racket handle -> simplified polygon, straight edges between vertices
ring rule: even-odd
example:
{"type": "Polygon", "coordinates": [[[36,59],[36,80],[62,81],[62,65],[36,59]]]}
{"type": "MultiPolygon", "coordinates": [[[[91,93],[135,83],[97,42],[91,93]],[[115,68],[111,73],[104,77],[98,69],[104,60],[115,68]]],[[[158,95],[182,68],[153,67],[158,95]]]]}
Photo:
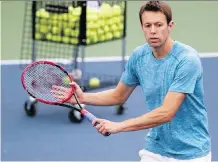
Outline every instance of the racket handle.
{"type": "MultiPolygon", "coordinates": [[[[88,121],[92,123],[93,120],[97,118],[91,113],[83,109],[82,111],[81,109],[81,114],[88,119],[88,121]]],[[[104,136],[108,136],[112,133],[107,132],[104,136]]],[[[99,123],[97,121],[94,126],[96,127],[99,123]]]]}
{"type": "MultiPolygon", "coordinates": [[[[106,132],[104,136],[108,136],[112,134],[108,132],[106,132]]],[[[99,123],[97,121],[94,126],[96,127],[99,123]]]]}
{"type": "Polygon", "coordinates": [[[83,114],[85,118],[86,117],[89,121],[90,122],[92,123],[93,120],[97,118],[91,113],[87,111],[85,111],[87,112],[83,114]]]}

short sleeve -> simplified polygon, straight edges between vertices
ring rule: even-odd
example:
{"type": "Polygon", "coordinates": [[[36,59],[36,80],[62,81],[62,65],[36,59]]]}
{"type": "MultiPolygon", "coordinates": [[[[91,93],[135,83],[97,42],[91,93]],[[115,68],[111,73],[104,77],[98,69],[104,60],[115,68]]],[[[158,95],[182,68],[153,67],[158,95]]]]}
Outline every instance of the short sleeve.
{"type": "Polygon", "coordinates": [[[136,57],[134,53],[129,57],[129,61],[128,59],[126,66],[125,67],[124,73],[123,71],[120,81],[126,85],[131,86],[135,86],[139,84],[139,82],[136,72],[136,60],[135,56],[136,57]]]}
{"type": "Polygon", "coordinates": [[[186,93],[193,93],[195,88],[196,83],[198,79],[202,74],[202,68],[200,60],[197,56],[188,56],[179,63],[177,69],[176,68],[174,79],[169,89],[169,91],[172,91],[186,93]]]}

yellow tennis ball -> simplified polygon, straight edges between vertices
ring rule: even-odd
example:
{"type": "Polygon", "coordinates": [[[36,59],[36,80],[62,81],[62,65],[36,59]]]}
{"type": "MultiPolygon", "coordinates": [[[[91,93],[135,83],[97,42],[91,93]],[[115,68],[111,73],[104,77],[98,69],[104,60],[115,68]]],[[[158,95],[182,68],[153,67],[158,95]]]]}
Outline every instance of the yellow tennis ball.
{"type": "Polygon", "coordinates": [[[67,76],[63,78],[63,83],[66,84],[70,84],[71,82],[68,76],[67,76]]]}
{"type": "Polygon", "coordinates": [[[89,86],[93,88],[96,88],[100,86],[100,80],[96,77],[94,77],[90,79],[89,82],[89,86]]]}

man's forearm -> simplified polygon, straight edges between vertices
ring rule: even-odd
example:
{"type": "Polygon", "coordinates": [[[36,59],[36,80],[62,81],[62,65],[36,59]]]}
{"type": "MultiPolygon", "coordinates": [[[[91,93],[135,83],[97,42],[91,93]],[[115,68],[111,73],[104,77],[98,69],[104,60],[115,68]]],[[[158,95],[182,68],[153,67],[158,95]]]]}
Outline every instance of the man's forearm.
{"type": "Polygon", "coordinates": [[[92,105],[107,106],[122,104],[122,102],[123,102],[121,98],[122,96],[119,95],[119,96],[114,92],[115,90],[113,89],[109,89],[111,90],[101,91],[103,92],[91,93],[84,93],[83,99],[83,103],[88,105],[92,105]]]}
{"type": "Polygon", "coordinates": [[[155,109],[154,110],[139,117],[130,119],[125,121],[121,122],[121,132],[133,131],[145,129],[151,128],[167,122],[171,120],[170,119],[168,113],[163,108],[159,107],[155,109]]]}

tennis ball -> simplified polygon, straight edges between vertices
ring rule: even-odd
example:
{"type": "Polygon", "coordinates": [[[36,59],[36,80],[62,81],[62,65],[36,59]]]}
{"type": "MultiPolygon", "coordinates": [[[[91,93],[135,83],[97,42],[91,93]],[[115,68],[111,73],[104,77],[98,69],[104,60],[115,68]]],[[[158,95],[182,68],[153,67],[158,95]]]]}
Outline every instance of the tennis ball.
{"type": "Polygon", "coordinates": [[[77,30],[71,30],[70,36],[71,35],[73,37],[78,37],[79,35],[79,31],[77,30]]]}
{"type": "Polygon", "coordinates": [[[78,17],[79,17],[81,13],[81,9],[82,9],[80,6],[73,9],[75,10],[72,11],[72,15],[78,17]]]}
{"type": "Polygon", "coordinates": [[[94,35],[91,39],[93,43],[97,43],[98,41],[98,39],[97,34],[95,37],[94,35]]]}
{"type": "Polygon", "coordinates": [[[42,39],[42,35],[41,34],[37,32],[36,34],[35,32],[35,39],[38,40],[42,39]]]}
{"type": "Polygon", "coordinates": [[[78,44],[78,39],[74,38],[73,38],[71,40],[70,38],[70,43],[73,44],[78,44]]]}
{"type": "Polygon", "coordinates": [[[91,42],[91,41],[88,37],[86,40],[86,44],[90,44],[91,42]]]}
{"type": "Polygon", "coordinates": [[[112,6],[111,8],[110,4],[106,3],[102,3],[102,5],[100,7],[99,12],[99,16],[102,18],[108,18],[112,16],[112,6]]]}
{"type": "Polygon", "coordinates": [[[121,6],[117,5],[114,5],[112,8],[113,14],[113,16],[116,16],[121,15],[122,9],[121,10],[121,6]]]}
{"type": "Polygon", "coordinates": [[[98,30],[97,28],[97,34],[100,35],[104,34],[104,29],[103,31],[100,27],[98,30]]]}
{"type": "Polygon", "coordinates": [[[87,38],[88,37],[91,37],[95,35],[95,34],[92,30],[88,29],[86,33],[87,38]]]}
{"type": "Polygon", "coordinates": [[[114,23],[113,19],[111,18],[107,20],[107,25],[113,25],[114,23]]]}
{"type": "Polygon", "coordinates": [[[73,8],[74,10],[73,6],[70,5],[68,8],[69,13],[70,12],[73,12],[73,8]]]}
{"type": "Polygon", "coordinates": [[[75,34],[74,32],[76,38],[77,37],[79,36],[79,30],[75,29],[75,34]]]}
{"type": "Polygon", "coordinates": [[[100,20],[99,18],[98,23],[100,27],[104,27],[105,25],[105,21],[101,19],[100,20]]]}
{"type": "Polygon", "coordinates": [[[39,24],[43,24],[46,25],[48,21],[47,19],[42,18],[40,18],[39,22],[41,23],[39,24]]]}
{"type": "Polygon", "coordinates": [[[115,16],[117,17],[114,17],[110,20],[112,20],[112,24],[120,23],[121,21],[121,17],[119,16],[115,16]]]}
{"type": "Polygon", "coordinates": [[[101,42],[105,41],[105,37],[106,36],[103,35],[99,36],[98,40],[99,38],[99,42],[100,40],[101,42]]]}
{"type": "Polygon", "coordinates": [[[71,38],[65,36],[62,38],[62,42],[67,43],[69,43],[70,39],[71,38]]]}
{"type": "Polygon", "coordinates": [[[68,22],[63,22],[62,25],[63,28],[68,28],[69,24],[68,26],[68,22]]]}
{"type": "Polygon", "coordinates": [[[120,23],[122,24],[118,24],[117,26],[118,30],[123,30],[124,28],[123,24],[124,25],[125,24],[120,23]]]}
{"type": "Polygon", "coordinates": [[[87,16],[87,20],[88,22],[91,21],[97,21],[98,19],[98,15],[96,14],[91,14],[93,15],[88,14],[87,16]]]}
{"type": "Polygon", "coordinates": [[[62,21],[63,19],[63,14],[58,14],[58,17],[57,17],[59,21],[62,21]]]}
{"type": "Polygon", "coordinates": [[[38,17],[49,18],[49,13],[43,8],[39,9],[36,13],[37,18],[38,17]]]}
{"type": "Polygon", "coordinates": [[[71,29],[69,28],[65,28],[64,30],[64,34],[65,36],[69,36],[71,31],[71,29]]]}
{"type": "Polygon", "coordinates": [[[52,32],[53,34],[57,34],[61,31],[60,30],[59,28],[54,26],[53,28],[52,26],[52,32]]]}
{"type": "Polygon", "coordinates": [[[96,77],[94,77],[90,79],[89,82],[89,87],[96,88],[100,86],[100,80],[96,77]]]}
{"type": "Polygon", "coordinates": [[[87,29],[94,29],[99,28],[99,24],[94,21],[91,21],[87,23],[87,29]]]}
{"type": "Polygon", "coordinates": [[[51,24],[54,26],[57,26],[58,25],[58,21],[56,20],[52,20],[51,24]]]}
{"type": "Polygon", "coordinates": [[[113,33],[113,36],[116,38],[120,38],[122,36],[122,32],[121,31],[117,31],[113,33]]]}
{"type": "Polygon", "coordinates": [[[48,31],[48,27],[45,25],[41,25],[39,29],[41,33],[47,33],[48,31]]]}
{"type": "Polygon", "coordinates": [[[72,83],[71,82],[68,76],[67,76],[63,78],[63,83],[68,85],[68,84],[72,83]]]}
{"type": "Polygon", "coordinates": [[[111,8],[110,4],[103,2],[101,6],[101,8],[106,9],[110,9],[111,8]]]}
{"type": "Polygon", "coordinates": [[[109,26],[105,26],[103,29],[105,33],[109,32],[110,30],[109,26]]]}
{"type": "Polygon", "coordinates": [[[69,22],[71,27],[75,26],[75,22],[79,20],[79,18],[73,15],[69,14],[68,17],[68,22],[69,22]]]}
{"type": "Polygon", "coordinates": [[[98,9],[93,8],[89,8],[88,6],[87,10],[87,14],[90,15],[97,15],[98,13],[98,9]]]}
{"type": "Polygon", "coordinates": [[[51,40],[55,42],[59,41],[59,39],[57,35],[52,35],[52,36],[51,40]]]}
{"type": "Polygon", "coordinates": [[[46,34],[46,38],[47,40],[51,40],[52,39],[52,35],[53,34],[50,33],[46,34]]]}
{"type": "Polygon", "coordinates": [[[51,17],[53,20],[57,20],[58,18],[58,14],[54,13],[56,14],[52,14],[51,17]]]}
{"type": "Polygon", "coordinates": [[[65,21],[69,20],[68,19],[68,13],[67,15],[66,13],[62,15],[62,19],[65,21]]]}
{"type": "Polygon", "coordinates": [[[36,11],[36,17],[40,17],[41,15],[40,16],[40,11],[38,11],[40,10],[36,11]]]}
{"type": "Polygon", "coordinates": [[[42,10],[40,14],[42,18],[49,18],[49,12],[48,12],[44,10],[42,10]]]}
{"type": "Polygon", "coordinates": [[[106,32],[105,39],[107,40],[111,40],[113,38],[113,34],[109,32],[107,34],[106,32]]]}
{"type": "Polygon", "coordinates": [[[111,29],[110,27],[111,31],[117,31],[118,29],[117,25],[115,24],[111,25],[111,29]]]}
{"type": "Polygon", "coordinates": [[[56,41],[60,42],[62,39],[63,38],[59,35],[56,36],[56,41]]]}

